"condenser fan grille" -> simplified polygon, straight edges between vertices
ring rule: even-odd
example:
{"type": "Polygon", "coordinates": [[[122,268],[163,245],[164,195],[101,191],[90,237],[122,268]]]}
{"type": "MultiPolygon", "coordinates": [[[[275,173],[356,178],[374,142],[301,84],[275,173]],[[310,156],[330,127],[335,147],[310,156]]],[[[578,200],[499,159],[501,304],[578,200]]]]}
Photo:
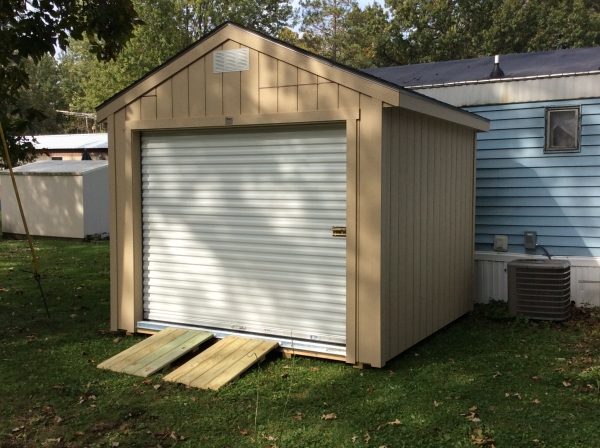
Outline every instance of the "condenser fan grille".
{"type": "Polygon", "coordinates": [[[570,265],[569,261],[555,260],[516,260],[508,264],[509,296],[509,311],[511,315],[520,314],[534,319],[549,320],[566,320],[570,315],[570,265]]]}

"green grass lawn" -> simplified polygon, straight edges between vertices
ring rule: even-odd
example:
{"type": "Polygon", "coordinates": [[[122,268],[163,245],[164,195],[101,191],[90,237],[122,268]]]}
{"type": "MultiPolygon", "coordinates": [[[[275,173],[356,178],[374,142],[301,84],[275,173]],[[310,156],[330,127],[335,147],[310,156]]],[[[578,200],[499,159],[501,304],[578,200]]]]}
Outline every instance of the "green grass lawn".
{"type": "Polygon", "coordinates": [[[109,333],[109,243],[36,241],[52,319],[47,319],[37,286],[31,275],[31,260],[26,242],[0,240],[0,447],[68,446],[137,447],[175,446],[204,447],[438,447],[468,447],[486,443],[498,447],[600,447],[600,310],[577,311],[577,318],[562,324],[537,323],[505,318],[502,304],[481,307],[389,362],[383,369],[358,370],[342,363],[304,358],[287,360],[274,353],[260,367],[251,369],[238,381],[214,393],[161,382],[162,373],[147,380],[97,369],[95,365],[140,340],[143,336],[128,337],[121,333],[109,333]]]}

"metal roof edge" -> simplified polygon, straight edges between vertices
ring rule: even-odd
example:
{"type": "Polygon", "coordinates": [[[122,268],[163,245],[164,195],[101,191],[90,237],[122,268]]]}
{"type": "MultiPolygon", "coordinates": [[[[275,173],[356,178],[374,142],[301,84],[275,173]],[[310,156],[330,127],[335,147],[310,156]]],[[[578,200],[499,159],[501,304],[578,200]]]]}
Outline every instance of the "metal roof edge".
{"type": "Polygon", "coordinates": [[[486,79],[465,81],[460,81],[435,84],[428,84],[409,86],[403,87],[408,90],[427,89],[449,87],[455,86],[483,84],[496,83],[531,80],[555,78],[566,77],[570,77],[600,74],[600,70],[594,70],[596,71],[574,72],[557,74],[541,75],[518,77],[486,79]]]}

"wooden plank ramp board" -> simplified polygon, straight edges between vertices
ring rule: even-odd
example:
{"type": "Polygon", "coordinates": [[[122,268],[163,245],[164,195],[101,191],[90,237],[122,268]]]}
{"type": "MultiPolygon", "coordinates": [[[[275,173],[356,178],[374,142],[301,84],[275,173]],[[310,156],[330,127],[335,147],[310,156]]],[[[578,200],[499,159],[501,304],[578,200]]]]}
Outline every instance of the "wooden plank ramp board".
{"type": "Polygon", "coordinates": [[[168,328],[153,335],[98,365],[98,368],[121,372],[142,377],[146,377],[169,366],[177,359],[191,351],[195,351],[204,342],[214,337],[212,333],[200,331],[172,328],[168,328]]]}
{"type": "Polygon", "coordinates": [[[227,336],[210,347],[180,367],[164,377],[165,381],[177,382],[196,388],[216,390],[232,381],[236,380],[244,372],[257,362],[264,360],[265,355],[280,345],[276,342],[233,336],[227,336]]]}

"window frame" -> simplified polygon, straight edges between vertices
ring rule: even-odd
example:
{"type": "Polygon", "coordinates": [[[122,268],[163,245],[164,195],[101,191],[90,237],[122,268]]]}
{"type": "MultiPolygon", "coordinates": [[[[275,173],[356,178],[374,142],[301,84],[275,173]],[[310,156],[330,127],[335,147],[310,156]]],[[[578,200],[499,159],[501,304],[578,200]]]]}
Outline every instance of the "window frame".
{"type": "Polygon", "coordinates": [[[545,112],[544,141],[544,154],[563,153],[567,153],[580,152],[581,128],[581,106],[555,106],[553,107],[546,107],[545,112]],[[550,147],[550,117],[551,113],[557,111],[576,111],[577,115],[576,143],[574,147],[550,147]]]}

